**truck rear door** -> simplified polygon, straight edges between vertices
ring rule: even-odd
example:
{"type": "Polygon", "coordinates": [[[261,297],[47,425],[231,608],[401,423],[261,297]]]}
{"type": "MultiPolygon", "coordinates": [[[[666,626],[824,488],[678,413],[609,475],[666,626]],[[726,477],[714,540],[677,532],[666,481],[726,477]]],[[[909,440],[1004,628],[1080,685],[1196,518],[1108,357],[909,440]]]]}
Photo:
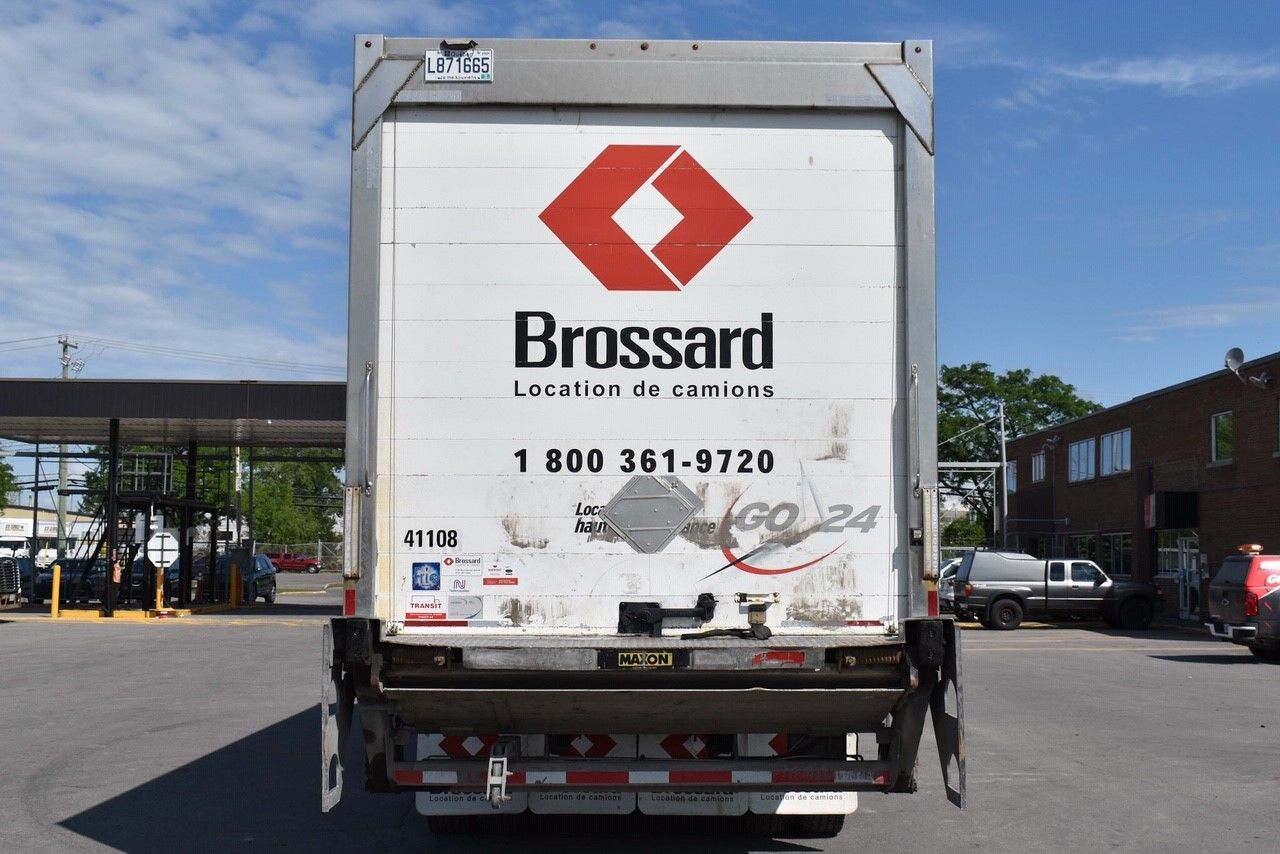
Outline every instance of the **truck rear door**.
{"type": "Polygon", "coordinates": [[[690,627],[745,627],[746,612],[736,595],[761,596],[774,634],[835,630],[884,634],[898,624],[907,582],[911,377],[906,356],[900,201],[901,123],[893,113],[583,108],[394,106],[383,120],[383,252],[380,338],[378,527],[393,580],[386,616],[406,632],[457,631],[617,634],[626,602],[687,611],[714,595],[719,608],[682,621],[690,627]]]}

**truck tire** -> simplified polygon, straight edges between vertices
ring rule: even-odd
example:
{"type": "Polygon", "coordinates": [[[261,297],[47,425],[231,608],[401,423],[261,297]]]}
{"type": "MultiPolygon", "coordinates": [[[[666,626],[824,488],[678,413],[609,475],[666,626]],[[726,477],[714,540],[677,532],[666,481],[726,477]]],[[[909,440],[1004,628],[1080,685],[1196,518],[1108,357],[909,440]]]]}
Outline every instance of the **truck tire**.
{"type": "Polygon", "coordinates": [[[1154,609],[1151,603],[1144,599],[1138,598],[1132,598],[1122,603],[1119,613],[1119,623],[1122,628],[1128,630],[1144,630],[1150,627],[1154,614],[1154,609]]]}
{"type": "Polygon", "coordinates": [[[1022,622],[1024,613],[1021,605],[1016,599],[1006,598],[995,601],[989,611],[989,618],[992,628],[1004,631],[1016,630],[1022,622]]]}
{"type": "Polygon", "coordinates": [[[307,572],[310,574],[315,574],[319,573],[320,569],[319,565],[315,564],[311,564],[307,566],[307,572]]]}
{"type": "Polygon", "coordinates": [[[746,834],[752,836],[776,838],[787,836],[792,816],[772,814],[757,814],[748,812],[742,816],[742,826],[746,834]]]}
{"type": "Polygon", "coordinates": [[[842,831],[846,816],[842,814],[821,814],[819,815],[803,815],[795,816],[794,831],[794,836],[802,838],[831,838],[836,836],[842,831]]]}
{"type": "Polygon", "coordinates": [[[427,827],[434,836],[452,836],[472,832],[474,825],[474,816],[466,815],[431,815],[427,817],[427,827]]]}
{"type": "Polygon", "coordinates": [[[1260,662],[1272,664],[1280,664],[1280,647],[1266,647],[1255,644],[1249,644],[1248,647],[1253,656],[1260,662]]]}

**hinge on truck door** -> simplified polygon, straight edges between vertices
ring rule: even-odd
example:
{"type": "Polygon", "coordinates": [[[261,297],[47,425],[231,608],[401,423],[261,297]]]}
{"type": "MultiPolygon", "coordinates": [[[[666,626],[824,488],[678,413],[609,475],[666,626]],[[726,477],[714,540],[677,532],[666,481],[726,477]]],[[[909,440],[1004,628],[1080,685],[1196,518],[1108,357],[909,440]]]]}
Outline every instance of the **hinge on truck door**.
{"type": "Polygon", "coordinates": [[[500,808],[504,801],[508,801],[512,798],[507,794],[508,760],[511,755],[518,755],[519,739],[504,738],[495,743],[491,749],[487,767],[486,791],[489,802],[494,809],[500,808]]]}

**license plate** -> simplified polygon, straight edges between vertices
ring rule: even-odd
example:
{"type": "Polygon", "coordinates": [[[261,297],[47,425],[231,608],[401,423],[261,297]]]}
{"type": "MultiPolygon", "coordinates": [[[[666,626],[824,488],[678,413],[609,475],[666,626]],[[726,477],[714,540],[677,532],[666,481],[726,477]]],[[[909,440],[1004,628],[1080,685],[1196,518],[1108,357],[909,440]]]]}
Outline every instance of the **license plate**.
{"type": "Polygon", "coordinates": [[[599,653],[598,662],[599,667],[607,669],[670,669],[688,666],[688,650],[603,650],[599,653]]]}
{"type": "Polygon", "coordinates": [[[492,82],[494,69],[493,49],[468,49],[466,50],[429,50],[425,52],[424,76],[426,82],[492,82]]]}

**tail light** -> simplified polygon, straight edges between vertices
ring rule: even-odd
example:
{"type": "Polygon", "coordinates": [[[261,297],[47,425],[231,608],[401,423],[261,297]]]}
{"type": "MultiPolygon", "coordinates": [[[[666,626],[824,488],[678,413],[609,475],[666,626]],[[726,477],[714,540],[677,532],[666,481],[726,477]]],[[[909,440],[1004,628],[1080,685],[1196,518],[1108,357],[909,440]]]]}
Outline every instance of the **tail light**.
{"type": "Polygon", "coordinates": [[[1257,594],[1253,592],[1246,592],[1244,602],[1244,615],[1247,617],[1254,617],[1258,616],[1259,610],[1259,598],[1257,594]]]}
{"type": "Polygon", "coordinates": [[[964,596],[971,596],[973,589],[972,584],[966,583],[964,586],[964,596]]]}

